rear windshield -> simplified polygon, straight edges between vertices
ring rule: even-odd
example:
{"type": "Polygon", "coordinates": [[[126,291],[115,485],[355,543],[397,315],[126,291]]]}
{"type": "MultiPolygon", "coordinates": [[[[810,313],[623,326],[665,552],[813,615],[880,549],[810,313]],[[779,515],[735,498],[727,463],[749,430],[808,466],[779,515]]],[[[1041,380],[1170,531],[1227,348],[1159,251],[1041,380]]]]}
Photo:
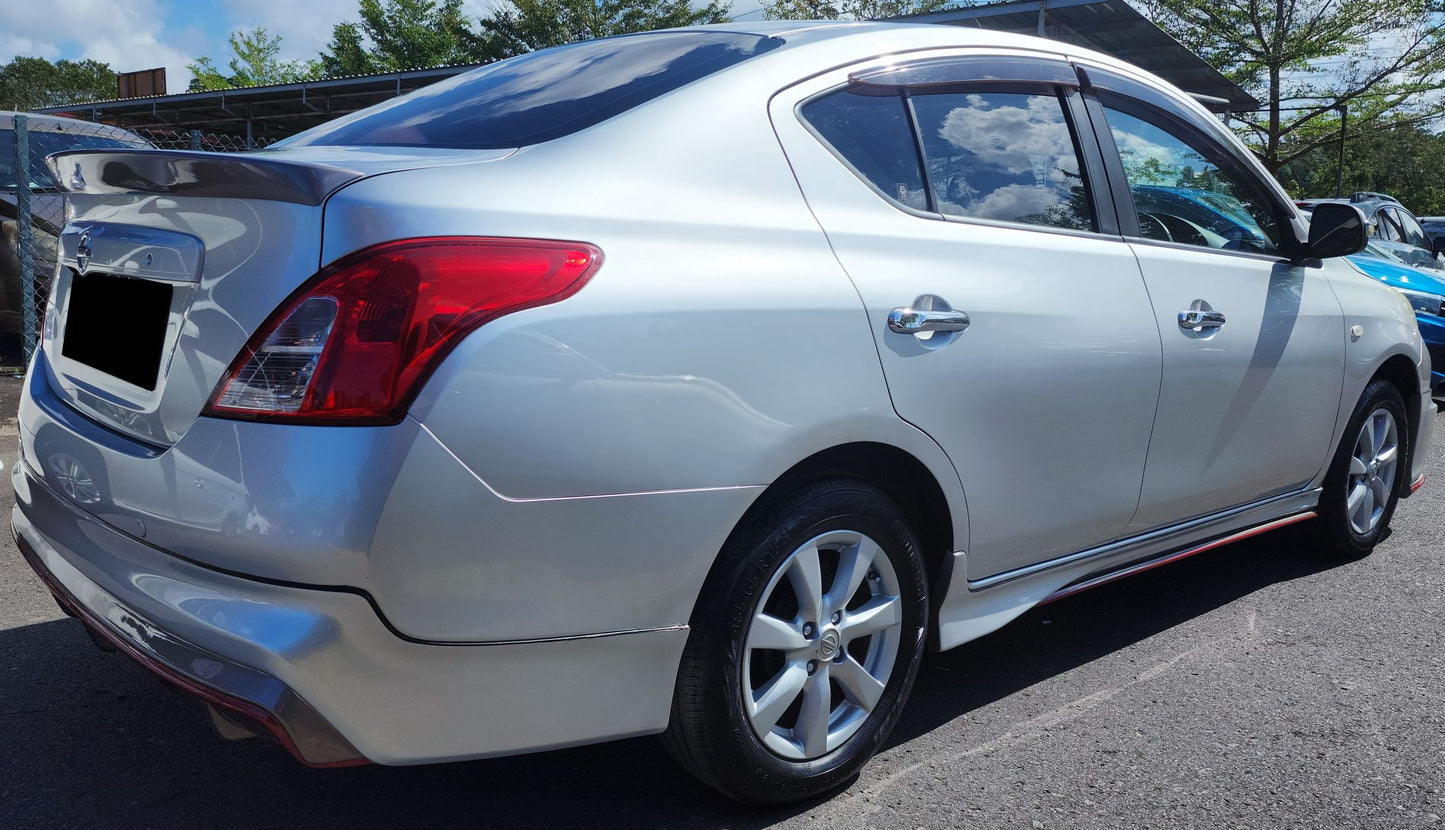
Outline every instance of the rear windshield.
{"type": "Polygon", "coordinates": [[[18,175],[15,166],[15,135],[13,130],[0,130],[0,190],[14,190],[21,179],[33,190],[47,190],[55,187],[44,158],[53,153],[76,150],[126,148],[137,149],[150,149],[152,145],[140,138],[130,139],[71,132],[32,129],[29,135],[29,159],[24,175],[18,175]]]}
{"type": "Polygon", "coordinates": [[[471,149],[495,149],[521,147],[561,137],[601,122],[691,82],[781,45],[781,40],[748,34],[707,31],[687,31],[639,34],[583,42],[540,51],[488,65],[377,106],[308,130],[273,146],[286,147],[313,145],[417,146],[471,149]]]}

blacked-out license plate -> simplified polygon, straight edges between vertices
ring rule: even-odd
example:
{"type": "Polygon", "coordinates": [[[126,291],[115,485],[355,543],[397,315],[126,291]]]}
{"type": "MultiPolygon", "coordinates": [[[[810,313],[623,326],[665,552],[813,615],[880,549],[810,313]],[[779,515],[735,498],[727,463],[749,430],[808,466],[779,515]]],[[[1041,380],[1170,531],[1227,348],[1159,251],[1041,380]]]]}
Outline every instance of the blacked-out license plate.
{"type": "Polygon", "coordinates": [[[71,286],[61,352],[63,356],[149,391],[156,389],[171,304],[173,287],[165,283],[93,273],[74,276],[71,286]]]}

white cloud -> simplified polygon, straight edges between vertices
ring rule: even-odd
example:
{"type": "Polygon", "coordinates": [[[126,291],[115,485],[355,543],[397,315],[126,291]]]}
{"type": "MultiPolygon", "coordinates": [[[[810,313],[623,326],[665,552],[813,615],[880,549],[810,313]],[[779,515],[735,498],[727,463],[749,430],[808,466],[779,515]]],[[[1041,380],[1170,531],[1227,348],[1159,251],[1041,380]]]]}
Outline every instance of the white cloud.
{"type": "MultiPolygon", "coordinates": [[[[357,0],[225,0],[231,30],[265,27],[270,33],[282,36],[281,57],[287,60],[316,58],[330,40],[334,25],[343,21],[359,19],[357,0]]],[[[224,41],[216,50],[212,58],[229,57],[229,50],[224,41]]]]}
{"type": "Polygon", "coordinates": [[[163,66],[167,69],[168,89],[183,92],[191,76],[186,66],[199,52],[182,47],[199,39],[196,32],[167,32],[164,23],[166,6],[157,0],[49,0],[43,3],[24,0],[9,0],[0,4],[0,63],[20,54],[49,58],[93,59],[107,63],[119,73],[163,66]]]}

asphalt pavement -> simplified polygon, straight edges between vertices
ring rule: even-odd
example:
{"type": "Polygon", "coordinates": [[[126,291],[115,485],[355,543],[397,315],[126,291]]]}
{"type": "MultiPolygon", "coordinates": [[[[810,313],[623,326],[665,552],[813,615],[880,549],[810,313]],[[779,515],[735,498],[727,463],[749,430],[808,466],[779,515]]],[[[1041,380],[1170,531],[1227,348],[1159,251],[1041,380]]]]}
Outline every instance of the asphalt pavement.
{"type": "MultiPolygon", "coordinates": [[[[1399,506],[1392,536],[1368,559],[1343,564],[1323,561],[1291,534],[1273,533],[1036,609],[999,633],[924,660],[911,701],[890,743],[848,790],[829,798],[781,809],[743,806],[716,795],[681,772],[651,738],[520,757],[412,768],[305,769],[271,742],[219,740],[199,708],[120,655],[100,653],[75,621],[65,618],[5,534],[0,543],[0,827],[477,827],[1156,828],[1439,828],[1445,811],[1445,533],[1439,525],[1445,500],[1445,421],[1441,417],[1426,488],[1399,506]]],[[[0,460],[13,464],[16,438],[13,418],[0,419],[0,460]]],[[[0,379],[0,413],[13,414],[19,381],[0,379]]]]}

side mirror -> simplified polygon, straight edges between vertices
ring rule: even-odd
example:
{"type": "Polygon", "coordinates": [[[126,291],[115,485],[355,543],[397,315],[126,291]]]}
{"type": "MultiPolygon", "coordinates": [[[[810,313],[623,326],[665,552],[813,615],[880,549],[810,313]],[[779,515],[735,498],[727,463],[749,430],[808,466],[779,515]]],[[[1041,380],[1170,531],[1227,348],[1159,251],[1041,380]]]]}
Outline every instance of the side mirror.
{"type": "Polygon", "coordinates": [[[1364,249],[1368,241],[1368,222],[1362,211],[1353,205],[1340,203],[1325,202],[1314,206],[1309,227],[1309,239],[1302,252],[1304,258],[1317,258],[1322,259],[1343,256],[1358,253],[1364,249]]]}

